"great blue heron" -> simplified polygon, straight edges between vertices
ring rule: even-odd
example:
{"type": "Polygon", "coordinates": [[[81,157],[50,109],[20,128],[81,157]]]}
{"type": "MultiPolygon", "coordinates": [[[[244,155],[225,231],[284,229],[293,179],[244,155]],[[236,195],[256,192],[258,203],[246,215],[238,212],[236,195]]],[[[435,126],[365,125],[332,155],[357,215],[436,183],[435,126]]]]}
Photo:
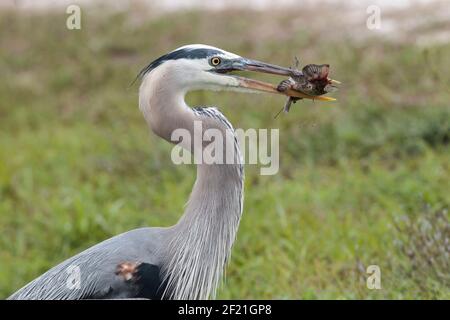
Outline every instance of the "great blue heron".
{"type": "MultiPolygon", "coordinates": [[[[115,236],[88,249],[57,265],[10,296],[9,299],[105,299],[128,298],[207,299],[214,296],[230,254],[242,213],[243,201],[243,171],[238,144],[234,138],[231,146],[224,146],[235,149],[234,163],[228,164],[197,164],[197,178],[183,215],[175,226],[161,228],[140,228],[115,236]],[[78,271],[78,283],[72,283],[71,276],[78,271]]],[[[214,47],[203,45],[189,45],[177,49],[153,61],[139,73],[142,80],[139,92],[139,107],[152,131],[160,137],[172,143],[171,134],[175,129],[183,128],[192,133],[194,121],[202,121],[204,130],[214,128],[222,132],[234,130],[228,120],[215,108],[189,108],[183,99],[188,91],[202,89],[277,92],[271,84],[229,74],[231,71],[240,70],[254,71],[289,76],[293,70],[241,57],[214,47]]],[[[292,96],[310,98],[300,93],[289,92],[292,96]]],[[[191,144],[185,143],[183,147],[192,151],[191,144]]]]}

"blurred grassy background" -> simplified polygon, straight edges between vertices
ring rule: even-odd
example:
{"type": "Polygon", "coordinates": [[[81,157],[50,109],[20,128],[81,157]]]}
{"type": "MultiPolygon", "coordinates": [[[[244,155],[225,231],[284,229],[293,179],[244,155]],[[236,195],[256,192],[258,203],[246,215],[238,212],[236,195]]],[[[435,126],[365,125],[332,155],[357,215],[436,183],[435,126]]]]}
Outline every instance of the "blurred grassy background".
{"type": "Polygon", "coordinates": [[[161,54],[188,43],[207,43],[248,57],[288,66],[296,54],[303,63],[330,63],[333,77],[343,82],[335,103],[298,102],[287,115],[274,116],[285,101],[282,97],[230,93],[196,92],[188,95],[190,105],[217,105],[237,128],[280,128],[280,174],[273,176],[259,176],[259,166],[246,166],[245,204],[243,217],[224,286],[220,289],[219,298],[345,299],[418,298],[450,298],[448,208],[449,204],[450,74],[450,46],[448,41],[420,47],[412,41],[370,36],[359,38],[335,31],[345,22],[331,10],[323,25],[318,25],[315,11],[188,11],[159,16],[136,11],[106,14],[102,11],[83,11],[81,31],[66,30],[64,13],[25,13],[12,10],[0,12],[0,299],[5,297],[62,260],[108,237],[141,226],[167,226],[175,223],[181,214],[195,178],[194,166],[176,166],[169,161],[171,146],[151,135],[137,107],[137,85],[127,88],[140,68],[161,54]],[[382,275],[382,290],[367,290],[365,268],[372,264],[380,265],[382,275]]]}

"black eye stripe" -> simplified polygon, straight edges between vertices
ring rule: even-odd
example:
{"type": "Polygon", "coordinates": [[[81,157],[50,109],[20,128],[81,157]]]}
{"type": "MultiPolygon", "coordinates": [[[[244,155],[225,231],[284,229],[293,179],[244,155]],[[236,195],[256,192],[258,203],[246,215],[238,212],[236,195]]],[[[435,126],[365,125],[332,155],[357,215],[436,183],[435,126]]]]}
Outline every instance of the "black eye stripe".
{"type": "Polygon", "coordinates": [[[141,78],[148,73],[163,63],[170,60],[175,60],[184,58],[189,59],[204,59],[210,57],[214,55],[222,54],[222,51],[217,49],[201,48],[182,48],[169,53],[160,57],[152,62],[139,72],[136,79],[141,78]]]}

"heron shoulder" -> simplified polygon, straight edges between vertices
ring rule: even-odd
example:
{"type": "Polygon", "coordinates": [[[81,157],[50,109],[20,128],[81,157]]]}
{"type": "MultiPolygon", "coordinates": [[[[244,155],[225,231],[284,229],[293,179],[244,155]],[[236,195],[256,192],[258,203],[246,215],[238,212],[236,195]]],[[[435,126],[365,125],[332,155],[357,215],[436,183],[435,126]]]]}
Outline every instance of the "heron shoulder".
{"type": "Polygon", "coordinates": [[[124,298],[137,296],[143,288],[147,292],[159,284],[158,280],[160,259],[158,254],[165,228],[139,228],[116,236],[106,240],[62,262],[28,284],[9,297],[9,299],[50,299],[82,299],[116,297],[124,298]],[[120,264],[129,261],[137,262],[142,265],[137,275],[140,280],[129,282],[117,273],[117,269],[120,264]],[[144,280],[153,282],[147,284],[144,280]]]}

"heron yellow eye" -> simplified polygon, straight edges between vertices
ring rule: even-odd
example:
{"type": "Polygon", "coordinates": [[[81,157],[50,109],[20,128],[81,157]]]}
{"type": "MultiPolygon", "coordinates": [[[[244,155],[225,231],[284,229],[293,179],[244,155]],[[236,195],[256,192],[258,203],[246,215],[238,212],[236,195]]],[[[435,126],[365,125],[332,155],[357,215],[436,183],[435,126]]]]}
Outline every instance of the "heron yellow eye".
{"type": "Polygon", "coordinates": [[[210,61],[211,65],[216,66],[217,66],[221,63],[221,59],[218,57],[212,57],[210,61]]]}

